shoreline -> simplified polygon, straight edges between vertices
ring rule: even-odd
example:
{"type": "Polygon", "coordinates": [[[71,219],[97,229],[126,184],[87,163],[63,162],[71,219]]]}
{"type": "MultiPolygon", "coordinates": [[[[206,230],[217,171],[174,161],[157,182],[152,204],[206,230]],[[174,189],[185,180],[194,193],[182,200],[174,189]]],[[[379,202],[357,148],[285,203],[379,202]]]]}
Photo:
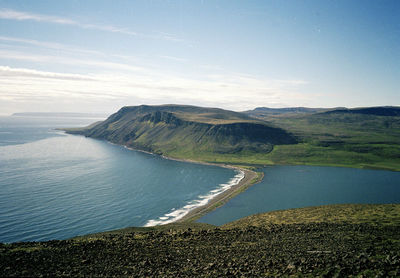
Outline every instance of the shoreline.
{"type": "MultiPolygon", "coordinates": [[[[254,184],[259,183],[264,178],[263,172],[257,172],[234,165],[197,161],[189,159],[184,159],[169,157],[165,155],[162,155],[143,150],[137,149],[124,145],[114,143],[107,140],[102,140],[113,145],[120,146],[132,151],[136,151],[152,155],[158,156],[164,159],[196,164],[214,166],[231,169],[241,172],[245,175],[238,183],[233,185],[228,189],[209,199],[207,203],[203,205],[188,211],[188,213],[184,215],[180,218],[170,223],[193,222],[200,218],[206,214],[223,205],[229,200],[240,193],[244,191],[249,187],[254,184]]],[[[72,134],[64,130],[64,132],[70,135],[75,135],[84,136],[79,134],[72,134]]],[[[156,226],[168,224],[168,223],[163,224],[155,225],[156,226]]],[[[154,219],[150,219],[150,221],[154,219]]]]}
{"type": "MultiPolygon", "coordinates": [[[[222,192],[210,199],[208,201],[205,205],[200,206],[188,211],[183,217],[176,220],[171,223],[193,222],[200,218],[206,214],[223,205],[232,198],[244,191],[249,187],[253,185],[262,181],[264,176],[262,172],[257,172],[237,166],[226,164],[220,164],[216,163],[206,162],[197,161],[189,159],[183,159],[175,158],[157,154],[147,151],[132,148],[125,145],[120,145],[129,150],[142,152],[147,154],[156,155],[164,159],[182,162],[198,164],[203,165],[215,166],[225,168],[232,169],[243,173],[243,177],[237,184],[233,185],[228,189],[222,192]]],[[[165,225],[170,223],[159,224],[160,225],[165,225]]],[[[111,144],[118,145],[111,142],[111,144]]],[[[152,227],[150,226],[143,226],[146,227],[152,227]]]]}
{"type": "Polygon", "coordinates": [[[207,204],[194,209],[190,211],[184,216],[180,219],[174,223],[185,222],[193,222],[197,220],[206,214],[222,206],[226,203],[232,198],[244,191],[249,187],[259,182],[263,179],[263,174],[259,175],[257,172],[250,170],[230,165],[225,165],[226,168],[230,168],[235,169],[244,173],[244,176],[239,182],[228,189],[215,196],[215,197],[209,200],[207,204]]]}

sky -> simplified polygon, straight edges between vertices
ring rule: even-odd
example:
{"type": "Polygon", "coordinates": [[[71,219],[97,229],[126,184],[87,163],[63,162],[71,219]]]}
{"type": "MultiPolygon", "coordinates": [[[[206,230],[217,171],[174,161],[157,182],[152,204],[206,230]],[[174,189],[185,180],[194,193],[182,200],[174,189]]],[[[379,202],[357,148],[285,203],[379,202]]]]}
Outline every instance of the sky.
{"type": "Polygon", "coordinates": [[[140,1],[72,0],[0,1],[0,114],[5,115],[17,112],[74,112],[113,113],[122,106],[148,104],[186,104],[242,111],[262,107],[357,107],[391,105],[400,105],[400,1],[376,0],[310,1],[306,0],[268,1],[202,0],[168,1],[146,0],[140,1]]]}

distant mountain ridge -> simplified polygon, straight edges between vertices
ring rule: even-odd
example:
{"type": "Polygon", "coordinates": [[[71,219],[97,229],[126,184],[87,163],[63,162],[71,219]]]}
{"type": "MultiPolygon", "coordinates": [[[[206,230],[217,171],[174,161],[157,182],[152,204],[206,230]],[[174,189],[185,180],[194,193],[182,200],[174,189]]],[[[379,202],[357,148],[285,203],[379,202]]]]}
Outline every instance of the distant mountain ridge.
{"type": "Polygon", "coordinates": [[[252,110],[248,110],[243,112],[244,114],[255,117],[262,116],[270,116],[289,115],[301,115],[310,114],[328,111],[333,109],[325,108],[316,108],[298,107],[276,108],[262,107],[258,107],[252,110]]]}
{"type": "Polygon", "coordinates": [[[82,134],[89,137],[107,140],[114,143],[128,146],[137,149],[149,151],[154,153],[171,155],[208,152],[224,154],[246,152],[256,152],[267,153],[271,151],[274,144],[292,144],[297,142],[295,137],[281,128],[274,127],[263,121],[255,119],[241,113],[215,108],[207,108],[183,105],[162,105],[158,106],[143,105],[123,107],[104,121],[85,129],[66,129],[68,133],[82,134]]]}
{"type": "MultiPolygon", "coordinates": [[[[258,107],[253,110],[249,110],[251,111],[258,112],[262,112],[281,113],[287,113],[291,112],[300,113],[306,113],[319,112],[324,110],[328,110],[325,108],[316,108],[300,107],[296,107],[276,108],[262,107],[258,107]]],[[[245,111],[248,112],[250,111],[245,111]]]]}
{"type": "Polygon", "coordinates": [[[335,113],[365,114],[366,115],[389,116],[400,116],[400,107],[396,106],[379,106],[375,107],[371,107],[349,108],[344,107],[326,108],[317,108],[299,107],[277,108],[262,107],[258,107],[252,110],[242,112],[247,115],[255,117],[260,116],[268,116],[291,115],[302,115],[320,113],[324,113],[328,114],[335,113]]]}

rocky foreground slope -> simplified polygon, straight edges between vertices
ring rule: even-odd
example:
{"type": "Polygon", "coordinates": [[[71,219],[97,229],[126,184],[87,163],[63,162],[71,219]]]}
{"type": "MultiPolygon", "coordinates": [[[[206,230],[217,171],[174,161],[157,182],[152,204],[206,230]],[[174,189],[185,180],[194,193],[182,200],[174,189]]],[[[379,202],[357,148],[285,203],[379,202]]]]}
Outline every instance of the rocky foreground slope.
{"type": "MultiPolygon", "coordinates": [[[[187,277],[202,276],[245,277],[264,276],[275,277],[279,276],[308,277],[385,277],[400,277],[400,238],[399,213],[400,205],[376,206],[378,214],[365,214],[361,205],[345,209],[345,213],[354,212],[355,216],[348,221],[337,222],[331,213],[344,207],[320,207],[317,212],[325,222],[315,222],[309,221],[305,224],[277,224],[279,213],[267,218],[276,219],[271,222],[262,224],[253,217],[248,223],[239,222],[221,227],[197,224],[175,224],[152,228],[132,228],[60,241],[51,241],[39,243],[17,243],[0,245],[0,276],[110,276],[187,277]],[[389,214],[389,218],[382,217],[382,213],[389,214]]],[[[316,219],[316,212],[307,217],[307,210],[303,210],[288,219],[297,219],[301,215],[309,219],[316,219]]],[[[370,211],[374,208],[369,206],[366,211],[370,211]]]]}

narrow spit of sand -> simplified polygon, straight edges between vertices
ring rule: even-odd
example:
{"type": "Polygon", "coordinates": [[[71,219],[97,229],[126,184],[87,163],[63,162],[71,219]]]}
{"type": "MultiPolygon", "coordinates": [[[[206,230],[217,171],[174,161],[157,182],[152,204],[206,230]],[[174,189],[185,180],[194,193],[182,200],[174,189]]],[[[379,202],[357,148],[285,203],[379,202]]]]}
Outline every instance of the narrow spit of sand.
{"type": "MultiPolygon", "coordinates": [[[[232,187],[216,196],[208,201],[208,203],[202,206],[195,208],[187,213],[186,215],[179,219],[173,222],[189,222],[194,221],[198,219],[207,213],[223,205],[230,199],[243,191],[253,184],[260,182],[263,178],[263,174],[259,175],[254,171],[236,166],[225,164],[212,163],[195,161],[196,160],[184,159],[172,158],[167,156],[161,155],[161,157],[165,159],[198,164],[209,165],[232,169],[240,171],[244,173],[244,176],[238,184],[232,186],[232,187]]],[[[146,151],[131,148],[125,145],[124,147],[131,150],[136,151],[142,152],[154,155],[158,155],[153,153],[146,151]]]]}
{"type": "Polygon", "coordinates": [[[262,175],[260,178],[257,173],[251,170],[241,168],[229,165],[225,165],[211,164],[217,166],[235,169],[244,172],[244,178],[237,184],[233,186],[227,190],[219,194],[210,200],[206,205],[196,208],[192,210],[182,218],[175,222],[195,221],[207,213],[223,205],[230,199],[243,191],[248,187],[262,180],[262,175]]]}
{"type": "MultiPolygon", "coordinates": [[[[184,216],[173,222],[181,222],[194,221],[198,219],[207,213],[223,205],[230,199],[243,191],[253,184],[260,182],[263,178],[263,172],[260,176],[254,171],[236,166],[225,164],[212,163],[195,161],[196,160],[184,159],[172,158],[167,156],[161,155],[162,158],[172,160],[190,163],[209,165],[232,169],[240,171],[244,173],[243,179],[237,184],[233,186],[227,190],[210,199],[208,203],[200,207],[198,207],[190,211],[184,216]]],[[[131,150],[139,151],[155,155],[157,155],[150,152],[134,149],[124,146],[131,150]]]]}

